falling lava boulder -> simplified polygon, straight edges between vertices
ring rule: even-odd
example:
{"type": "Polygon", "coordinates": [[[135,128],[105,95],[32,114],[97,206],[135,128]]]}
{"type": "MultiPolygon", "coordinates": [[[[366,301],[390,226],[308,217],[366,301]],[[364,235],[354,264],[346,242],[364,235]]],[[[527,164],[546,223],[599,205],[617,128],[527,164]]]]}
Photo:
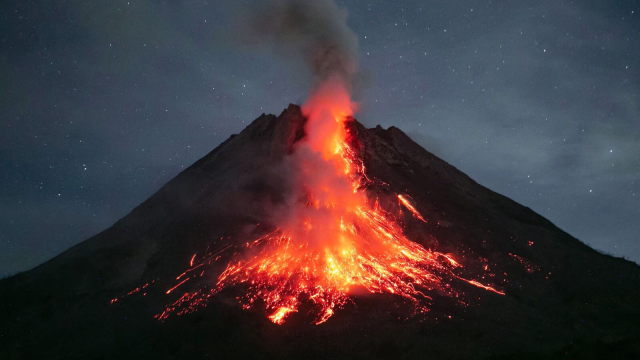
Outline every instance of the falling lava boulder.
{"type": "MultiPolygon", "coordinates": [[[[464,300],[434,294],[429,314],[407,317],[406,303],[389,294],[358,293],[325,324],[312,325],[304,315],[304,305],[281,326],[270,322],[259,305],[243,311],[237,299],[242,295],[242,285],[216,293],[200,311],[158,320],[156,316],[184,290],[167,293],[194,255],[207,247],[242,246],[269,214],[269,204],[282,202],[291,184],[281,166],[304,135],[305,119],[299,107],[291,104],[280,116],[263,115],[166,184],[159,191],[111,227],[34,269],[0,281],[0,359],[15,359],[230,358],[428,358],[469,359],[526,358],[640,358],[640,266],[595,251],[525,207],[482,186],[422,148],[396,127],[367,129],[355,121],[348,123],[370,178],[377,179],[365,191],[389,208],[393,194],[408,194],[427,222],[418,221],[407,212],[400,218],[405,236],[425,247],[454,255],[464,266],[465,277],[490,281],[505,292],[504,296],[460,282],[464,300]]],[[[191,285],[214,284],[223,263],[191,285]]]]}

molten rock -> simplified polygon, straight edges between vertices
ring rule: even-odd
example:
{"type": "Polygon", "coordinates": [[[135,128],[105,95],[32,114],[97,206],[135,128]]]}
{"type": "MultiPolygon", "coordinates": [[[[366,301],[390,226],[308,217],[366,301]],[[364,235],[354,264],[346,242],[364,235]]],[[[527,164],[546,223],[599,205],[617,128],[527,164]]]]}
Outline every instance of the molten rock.
{"type": "Polygon", "coordinates": [[[367,129],[351,118],[347,100],[334,110],[314,112],[313,102],[322,102],[322,91],[302,108],[292,105],[278,117],[265,114],[165,185],[162,189],[110,228],[35,269],[0,281],[0,358],[345,358],[474,358],[566,355],[576,357],[635,356],[638,350],[637,319],[640,315],[640,270],[636,264],[597,253],[529,209],[487,189],[420,147],[395,127],[367,129]]]}

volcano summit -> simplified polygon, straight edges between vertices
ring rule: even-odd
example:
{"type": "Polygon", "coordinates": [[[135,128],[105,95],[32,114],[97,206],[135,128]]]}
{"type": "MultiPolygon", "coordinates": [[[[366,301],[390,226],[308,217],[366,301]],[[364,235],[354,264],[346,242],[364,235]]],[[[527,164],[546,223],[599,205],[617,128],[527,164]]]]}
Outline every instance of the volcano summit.
{"type": "Polygon", "coordinates": [[[279,116],[263,115],[179,175],[110,228],[32,270],[0,281],[0,357],[4,359],[47,358],[192,358],[442,358],[465,359],[502,358],[630,358],[639,356],[640,268],[633,263],[596,252],[529,209],[487,189],[416,144],[399,129],[366,128],[350,117],[335,123],[341,135],[327,142],[315,142],[309,132],[314,114],[293,104],[279,116]]]}

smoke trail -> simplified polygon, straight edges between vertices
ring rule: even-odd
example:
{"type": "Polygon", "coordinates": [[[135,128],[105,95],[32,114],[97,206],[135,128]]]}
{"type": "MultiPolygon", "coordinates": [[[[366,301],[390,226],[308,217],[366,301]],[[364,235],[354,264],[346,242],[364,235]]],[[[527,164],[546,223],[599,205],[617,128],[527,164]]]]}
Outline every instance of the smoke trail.
{"type": "Polygon", "coordinates": [[[347,11],[339,8],[333,0],[274,0],[267,2],[252,14],[250,23],[254,39],[272,42],[283,47],[287,50],[291,49],[300,54],[313,74],[315,87],[337,76],[345,86],[350,87],[358,67],[357,60],[358,41],[357,36],[347,25],[347,11]]]}

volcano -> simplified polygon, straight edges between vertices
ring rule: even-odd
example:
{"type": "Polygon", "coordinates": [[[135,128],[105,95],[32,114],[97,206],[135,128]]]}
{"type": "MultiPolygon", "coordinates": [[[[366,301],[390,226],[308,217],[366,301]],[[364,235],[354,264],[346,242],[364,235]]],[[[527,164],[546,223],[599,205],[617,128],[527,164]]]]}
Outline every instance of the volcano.
{"type": "Polygon", "coordinates": [[[319,147],[316,155],[305,154],[303,143],[312,147],[308,113],[292,104],[278,116],[264,114],[166,184],[160,190],[110,228],[31,270],[0,281],[0,359],[118,359],[379,358],[493,359],[504,358],[638,358],[640,354],[640,268],[635,263],[598,253],[533,211],[474,182],[471,178],[419,146],[396,127],[368,129],[345,114],[343,138],[336,149],[319,147]],[[329,175],[318,170],[320,158],[329,163],[329,175]]]}

